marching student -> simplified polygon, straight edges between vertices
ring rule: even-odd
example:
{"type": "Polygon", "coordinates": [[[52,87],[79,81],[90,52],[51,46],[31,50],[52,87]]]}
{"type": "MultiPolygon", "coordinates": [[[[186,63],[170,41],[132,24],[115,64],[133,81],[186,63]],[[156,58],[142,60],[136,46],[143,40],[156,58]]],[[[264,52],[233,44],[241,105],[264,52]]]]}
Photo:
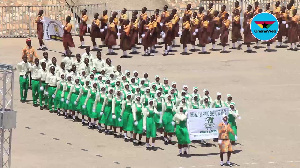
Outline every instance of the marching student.
{"type": "Polygon", "coordinates": [[[87,20],[88,22],[87,10],[85,9],[83,9],[82,12],[81,22],[79,26],[79,36],[81,44],[79,48],[80,48],[84,47],[85,43],[84,45],[84,39],[83,37],[87,31],[87,20]]]}
{"type": "Polygon", "coordinates": [[[46,67],[46,71],[49,71],[49,66],[51,62],[50,61],[48,56],[48,52],[43,52],[43,57],[44,58],[40,59],[40,63],[42,66],[42,62],[45,62],[46,67]]]}
{"type": "Polygon", "coordinates": [[[177,139],[178,142],[179,156],[183,156],[181,155],[184,154],[185,155],[189,154],[187,152],[187,151],[189,147],[188,145],[191,143],[189,136],[189,133],[187,127],[187,115],[184,111],[183,113],[183,107],[181,106],[178,107],[178,112],[176,113],[172,119],[172,125],[175,125],[176,123],[176,132],[175,132],[177,139]],[[183,152],[182,154],[182,151],[183,148],[183,152]]]}
{"type": "Polygon", "coordinates": [[[247,46],[247,50],[244,52],[251,53],[252,51],[252,49],[250,47],[251,42],[257,42],[257,39],[252,35],[250,27],[251,22],[253,17],[253,13],[251,12],[252,6],[250,5],[248,5],[247,10],[244,14],[243,30],[244,36],[244,42],[247,46]]]}
{"type": "Polygon", "coordinates": [[[54,101],[55,96],[54,94],[56,90],[57,84],[59,79],[60,78],[56,76],[55,71],[55,67],[53,66],[51,66],[48,75],[47,73],[46,82],[47,86],[46,84],[47,95],[49,96],[48,101],[48,108],[50,111],[50,113],[52,113],[56,111],[57,111],[56,105],[55,107],[54,104],[55,99],[54,101]],[[54,109],[53,107],[54,105],[54,109]]]}
{"type": "MultiPolygon", "coordinates": [[[[35,62],[35,64],[30,66],[31,75],[32,91],[33,105],[34,107],[38,107],[37,100],[39,96],[40,81],[39,83],[41,76],[40,72],[39,74],[41,68],[39,64],[39,60],[37,57],[34,62],[35,62]]],[[[40,99],[39,101],[41,101],[40,99]]]]}
{"type": "Polygon", "coordinates": [[[182,34],[180,40],[180,42],[183,46],[183,52],[180,54],[184,55],[188,55],[187,48],[187,44],[190,44],[191,42],[191,37],[190,30],[191,26],[190,23],[190,19],[189,15],[187,15],[183,17],[182,30],[182,34]]]}
{"type": "Polygon", "coordinates": [[[86,52],[81,55],[81,61],[84,62],[86,57],[87,58],[89,59],[89,62],[92,66],[92,62],[95,58],[94,55],[89,51],[91,51],[89,46],[88,45],[85,49],[86,52]]]}
{"type": "Polygon", "coordinates": [[[149,105],[145,106],[144,105],[143,112],[143,130],[147,131],[146,132],[146,149],[148,150],[152,149],[153,150],[157,150],[155,149],[156,131],[156,124],[154,119],[154,115],[159,113],[154,106],[153,99],[149,99],[147,104],[149,105]],[[150,138],[152,138],[152,144],[150,148],[150,142],[149,144],[150,138]]]}
{"type": "Polygon", "coordinates": [[[130,36],[130,27],[129,20],[125,19],[127,20],[122,20],[122,29],[120,39],[120,48],[123,52],[123,54],[122,58],[126,58],[128,57],[127,52],[127,50],[131,50],[131,45],[132,47],[130,36]]]}
{"type": "Polygon", "coordinates": [[[192,17],[193,12],[191,10],[191,4],[187,4],[186,11],[185,9],[184,16],[192,17]]]}
{"type": "Polygon", "coordinates": [[[197,16],[197,12],[194,12],[191,19],[191,27],[190,31],[191,35],[191,41],[192,49],[189,51],[194,52],[196,51],[195,44],[196,40],[198,37],[199,27],[200,27],[199,23],[200,23],[198,18],[197,16]]]}
{"type": "Polygon", "coordinates": [[[132,110],[134,122],[133,133],[133,144],[136,145],[141,145],[141,141],[143,132],[143,110],[142,112],[143,106],[140,100],[141,100],[140,96],[136,96],[135,99],[134,104],[132,106],[132,110]],[[138,133],[139,135],[139,139],[138,141],[136,137],[138,133]]]}
{"type": "Polygon", "coordinates": [[[141,45],[142,41],[142,36],[145,32],[146,31],[145,27],[146,23],[148,17],[146,12],[147,10],[147,8],[145,7],[143,7],[141,12],[142,12],[139,18],[139,42],[141,45]]]}
{"type": "Polygon", "coordinates": [[[102,43],[101,47],[104,47],[105,45],[105,39],[107,34],[108,24],[109,18],[107,14],[108,12],[109,11],[105,10],[104,9],[102,17],[100,19],[101,24],[100,25],[101,37],[100,35],[102,43]]]}
{"type": "Polygon", "coordinates": [[[165,101],[163,104],[162,118],[162,123],[164,130],[164,144],[167,145],[171,143],[172,143],[172,139],[171,139],[174,132],[174,127],[175,123],[173,123],[173,118],[176,112],[176,108],[174,104],[171,99],[171,95],[167,95],[166,103],[165,101]],[[167,137],[168,136],[170,137],[167,137]]]}
{"type": "Polygon", "coordinates": [[[112,110],[113,126],[114,136],[117,137],[121,137],[123,129],[123,123],[121,117],[120,119],[122,108],[122,100],[123,102],[122,94],[121,90],[116,90],[116,96],[113,98],[112,103],[112,110]],[[119,136],[117,133],[117,128],[120,128],[119,136]]]}
{"type": "Polygon", "coordinates": [[[222,121],[219,125],[218,128],[219,135],[218,138],[218,142],[220,150],[220,158],[221,160],[220,165],[223,166],[224,166],[223,159],[223,154],[226,153],[227,153],[227,165],[231,167],[232,166],[230,162],[230,158],[231,154],[233,151],[232,146],[229,139],[229,132],[230,132],[236,137],[232,129],[230,124],[228,122],[228,118],[224,113],[222,121]]]}
{"type": "Polygon", "coordinates": [[[64,105],[64,93],[63,91],[65,83],[66,83],[65,78],[65,74],[61,74],[60,77],[61,78],[58,78],[57,86],[55,91],[53,95],[52,96],[53,100],[54,98],[54,108],[57,109],[57,115],[59,116],[62,114],[59,112],[62,112],[63,117],[65,114],[65,110],[63,109],[64,105]]]}
{"type": "Polygon", "coordinates": [[[163,113],[162,115],[164,108],[163,110],[163,106],[165,102],[164,98],[162,96],[162,92],[160,90],[156,90],[156,91],[155,95],[153,99],[155,100],[154,102],[154,106],[158,112],[158,113],[154,115],[154,120],[156,124],[156,128],[161,135],[162,138],[163,136],[163,128],[162,119],[163,113]]]}
{"type": "Polygon", "coordinates": [[[72,53],[69,49],[66,53],[66,55],[62,60],[61,62],[65,63],[65,68],[69,73],[72,68],[72,62],[71,55],[72,53]]]}
{"type": "Polygon", "coordinates": [[[198,87],[193,87],[193,92],[190,96],[191,99],[193,99],[196,95],[199,101],[201,100],[201,97],[199,93],[198,92],[198,87]]]}
{"type": "Polygon", "coordinates": [[[72,17],[68,16],[66,18],[66,23],[63,27],[64,31],[63,38],[63,45],[65,50],[64,55],[66,55],[68,49],[69,50],[70,50],[69,47],[75,47],[75,45],[73,41],[72,34],[71,36],[72,24],[70,23],[71,19],[71,18],[72,17]]]}
{"type": "Polygon", "coordinates": [[[239,6],[237,5],[239,4],[237,0],[235,3],[236,7],[234,8],[232,22],[232,31],[231,35],[232,43],[232,48],[230,49],[236,49],[241,50],[241,47],[242,45],[239,40],[243,39],[242,38],[241,31],[241,27],[242,29],[240,22],[240,15],[241,11],[239,6]],[[238,45],[237,49],[236,47],[236,42],[238,45]]]}
{"type": "Polygon", "coordinates": [[[113,117],[112,112],[112,102],[114,98],[113,92],[114,94],[114,89],[111,87],[109,87],[108,90],[108,94],[105,96],[101,111],[102,114],[103,112],[103,116],[101,118],[101,124],[104,124],[105,126],[105,134],[107,134],[111,133],[111,129],[113,125],[113,118],[114,120],[116,116],[114,115],[113,117]],[[110,129],[108,130],[107,126],[110,126],[110,129]]]}
{"type": "Polygon", "coordinates": [[[291,45],[290,50],[295,51],[299,50],[297,48],[297,42],[299,42],[298,35],[298,28],[299,16],[295,15],[297,14],[297,9],[293,9],[295,10],[292,10],[292,15],[289,20],[289,24],[290,28],[289,26],[288,37],[288,41],[290,44],[291,45]]]}
{"type": "Polygon", "coordinates": [[[40,48],[37,50],[47,50],[47,49],[44,43],[43,38],[44,34],[43,29],[43,10],[39,10],[37,18],[35,19],[35,23],[37,23],[37,32],[40,48]]]}
{"type": "Polygon", "coordinates": [[[87,97],[85,101],[86,106],[88,113],[89,129],[94,129],[97,121],[99,112],[96,111],[96,106],[94,109],[94,103],[96,99],[96,97],[98,90],[98,84],[95,82],[91,80],[90,80],[92,83],[92,87],[89,89],[87,97]],[[93,122],[92,120],[93,118],[93,122]]]}
{"type": "Polygon", "coordinates": [[[80,92],[80,91],[82,87],[80,84],[80,80],[78,76],[76,76],[74,84],[71,84],[71,86],[69,94],[67,99],[66,102],[67,105],[69,101],[69,108],[72,113],[72,116],[73,122],[79,121],[78,115],[81,110],[81,107],[79,102],[78,104],[78,99],[80,92]]]}
{"type": "Polygon", "coordinates": [[[225,102],[224,103],[226,107],[230,107],[231,101],[232,103],[232,98],[231,94],[227,94],[227,98],[225,102]]]}
{"type": "Polygon", "coordinates": [[[169,85],[168,79],[166,78],[164,78],[164,84],[162,85],[163,91],[163,92],[165,95],[168,94],[171,88],[169,85]]]}
{"type": "Polygon", "coordinates": [[[27,60],[27,56],[23,56],[22,58],[22,62],[21,62],[17,64],[17,68],[19,72],[19,75],[20,93],[21,100],[20,101],[24,104],[27,98],[28,89],[29,85],[29,80],[28,76],[30,69],[30,64],[27,60]]]}
{"type": "Polygon", "coordinates": [[[47,66],[45,62],[41,62],[41,68],[39,70],[39,77],[40,75],[39,82],[39,88],[38,93],[39,91],[39,96],[40,110],[42,110],[47,107],[48,103],[48,96],[44,93],[46,92],[45,88],[46,90],[46,85],[48,85],[44,82],[46,81],[47,73],[48,73],[46,67],[47,66]]]}
{"type": "Polygon", "coordinates": [[[100,88],[100,93],[99,91],[96,95],[95,101],[93,105],[93,109],[95,109],[98,114],[98,132],[100,133],[102,132],[101,128],[101,124],[104,124],[102,123],[101,123],[101,119],[103,115],[102,108],[104,101],[104,100],[106,96],[106,89],[105,85],[101,85],[100,88]]]}
{"type": "MultiPolygon", "coordinates": [[[[211,21],[209,22],[208,27],[208,32],[210,33],[210,37],[208,37],[212,40],[210,40],[212,44],[212,49],[209,50],[213,51],[216,51],[217,49],[215,47],[216,40],[219,38],[220,34],[220,28],[222,24],[222,20],[221,19],[218,15],[219,15],[219,12],[215,10],[213,14],[213,17],[211,21]]],[[[222,6],[222,10],[223,9],[226,7],[222,6]]],[[[222,16],[220,12],[221,18],[222,16]]]]}
{"type": "Polygon", "coordinates": [[[164,52],[163,56],[167,56],[171,49],[173,37],[173,25],[171,21],[171,16],[169,16],[169,17],[165,19],[163,30],[162,38],[164,39],[165,48],[165,52],[164,52]]]}
{"type": "Polygon", "coordinates": [[[168,10],[168,6],[166,4],[163,9],[163,11],[161,15],[161,23],[165,23],[165,21],[168,17],[169,19],[170,14],[168,10]]]}
{"type": "Polygon", "coordinates": [[[202,48],[202,51],[198,53],[201,54],[207,54],[208,52],[206,50],[206,44],[210,43],[208,41],[209,34],[208,29],[208,23],[209,25],[208,19],[208,15],[205,15],[203,18],[203,19],[200,26],[199,38],[197,39],[199,39],[199,43],[202,48]]]}
{"type": "MultiPolygon", "coordinates": [[[[139,22],[139,18],[138,20],[136,16],[132,17],[130,25],[130,34],[129,32],[130,38],[130,42],[132,50],[133,51],[129,53],[132,54],[138,54],[137,50],[136,49],[136,45],[138,44],[138,40],[139,34],[138,36],[139,30],[138,31],[139,22]]],[[[137,15],[138,12],[136,11],[134,11],[133,14],[137,15]]]]}
{"type": "Polygon", "coordinates": [[[93,66],[91,66],[95,69],[96,73],[96,74],[100,74],[100,73],[105,67],[105,62],[102,60],[101,51],[97,51],[96,58],[97,56],[97,58],[93,60],[93,66]]]}
{"type": "Polygon", "coordinates": [[[93,46],[93,50],[97,50],[98,48],[96,41],[96,38],[101,38],[101,33],[105,32],[104,31],[104,29],[100,29],[100,25],[99,14],[97,13],[94,14],[94,19],[91,26],[90,35],[93,46]]]}
{"type": "Polygon", "coordinates": [[[190,100],[189,107],[189,109],[200,109],[201,106],[200,101],[198,95],[194,95],[192,98],[192,100],[190,100]]]}
{"type": "Polygon", "coordinates": [[[230,20],[228,20],[229,15],[230,14],[226,13],[224,18],[223,18],[221,30],[221,34],[220,39],[222,47],[223,47],[221,53],[225,53],[229,52],[224,48],[226,48],[226,44],[228,43],[229,30],[230,22],[231,24],[230,20]]]}
{"type": "Polygon", "coordinates": [[[233,102],[230,103],[230,108],[228,116],[228,122],[230,125],[234,133],[233,135],[230,131],[229,134],[229,138],[232,144],[234,145],[236,140],[237,140],[235,136],[236,135],[237,137],[237,129],[236,120],[237,118],[241,119],[240,114],[239,116],[238,110],[235,109],[235,103],[233,102]]]}
{"type": "Polygon", "coordinates": [[[220,108],[225,107],[225,105],[223,101],[221,99],[221,93],[218,92],[217,95],[217,99],[213,102],[211,107],[214,108],[220,108]]]}
{"type": "Polygon", "coordinates": [[[66,77],[67,81],[64,83],[63,88],[62,95],[61,100],[63,100],[62,103],[63,104],[62,109],[64,110],[64,114],[65,118],[64,116],[65,119],[70,118],[71,118],[72,114],[71,115],[72,111],[70,104],[69,97],[69,96],[71,89],[72,84],[73,86],[72,82],[72,78],[71,74],[70,74],[66,75],[66,77]]]}
{"type": "Polygon", "coordinates": [[[88,92],[90,89],[90,81],[86,80],[85,82],[84,80],[84,86],[81,86],[81,88],[78,96],[75,102],[74,101],[74,105],[77,105],[78,104],[80,108],[80,112],[82,116],[81,119],[82,119],[81,123],[82,121],[82,126],[86,125],[84,117],[88,115],[87,109],[86,106],[85,101],[87,97],[88,92]]]}
{"type": "Polygon", "coordinates": [[[119,24],[121,27],[120,31],[118,32],[121,33],[122,33],[123,29],[124,21],[127,20],[128,20],[128,18],[127,13],[126,15],[127,10],[128,9],[124,8],[123,9],[121,12],[121,14],[119,20],[119,24]]]}
{"type": "Polygon", "coordinates": [[[284,48],[284,46],[282,46],[283,38],[283,36],[287,36],[288,32],[288,30],[286,26],[287,25],[288,15],[285,11],[286,11],[286,7],[282,6],[280,11],[275,10],[275,14],[276,14],[279,25],[279,30],[277,34],[277,39],[278,43],[276,47],[277,48],[284,48]]]}
{"type": "Polygon", "coordinates": [[[179,23],[180,19],[177,13],[177,9],[173,9],[171,14],[172,18],[171,22],[172,24],[172,45],[170,50],[172,50],[172,46],[176,46],[176,42],[175,38],[178,37],[179,37],[179,23]]]}
{"type": "Polygon", "coordinates": [[[126,100],[123,100],[122,103],[122,110],[121,114],[120,119],[122,119],[123,125],[124,135],[123,133],[125,142],[127,142],[131,139],[133,135],[133,131],[134,121],[132,109],[133,103],[132,105],[131,93],[128,93],[126,96],[126,100]],[[130,138],[127,137],[127,132],[130,132],[131,134],[130,138]]]}
{"type": "Polygon", "coordinates": [[[105,38],[105,43],[108,48],[108,52],[109,51],[107,55],[114,55],[117,53],[114,53],[113,48],[113,46],[117,45],[117,44],[116,40],[118,36],[117,37],[117,33],[116,24],[114,23],[114,19],[112,16],[109,20],[110,23],[108,27],[107,34],[105,38]]]}

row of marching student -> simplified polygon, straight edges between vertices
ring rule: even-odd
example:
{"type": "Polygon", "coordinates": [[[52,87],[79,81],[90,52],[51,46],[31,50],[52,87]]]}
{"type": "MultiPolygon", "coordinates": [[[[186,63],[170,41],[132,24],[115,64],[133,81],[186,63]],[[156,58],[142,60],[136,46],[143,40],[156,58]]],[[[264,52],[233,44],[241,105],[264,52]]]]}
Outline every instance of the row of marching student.
{"type": "MultiPolygon", "coordinates": [[[[294,4],[294,0],[292,0],[285,6],[280,6],[280,1],[276,1],[273,12],[268,2],[265,9],[261,9],[257,1],[253,5],[248,5],[246,11],[241,15],[242,10],[237,0],[231,14],[226,11],[226,5],[222,6],[220,11],[214,10],[214,4],[210,3],[205,13],[204,7],[200,6],[198,12],[193,12],[189,3],[182,17],[179,16],[178,11],[174,8],[170,13],[166,4],[162,11],[156,8],[154,15],[148,16],[146,7],[142,8],[140,16],[137,11],[133,11],[132,18],[128,18],[127,14],[127,9],[123,9],[119,17],[117,12],[113,12],[109,18],[107,10],[104,10],[102,16],[95,12],[94,17],[91,21],[90,35],[93,46],[93,50],[98,50],[97,39],[101,39],[102,42],[101,47],[108,47],[108,55],[116,55],[114,48],[117,44],[118,38],[120,41],[119,45],[123,53],[123,57],[128,57],[127,51],[131,50],[130,54],[138,54],[137,45],[143,45],[143,55],[148,56],[156,52],[157,45],[161,44],[165,44],[163,56],[175,51],[171,48],[176,45],[176,38],[180,38],[183,50],[181,54],[185,55],[189,54],[187,46],[191,45],[191,52],[199,51],[196,47],[196,42],[201,48],[200,54],[209,54],[206,47],[210,42],[212,46],[211,51],[219,51],[215,44],[219,41],[222,48],[221,53],[226,53],[230,52],[226,48],[229,42],[229,35],[231,31],[232,44],[230,49],[242,50],[242,39],[247,48],[245,52],[250,53],[254,53],[250,44],[255,43],[254,49],[262,48],[259,41],[251,33],[250,25],[253,17],[260,13],[265,12],[273,14],[279,22],[279,31],[276,37],[266,42],[267,47],[265,52],[272,52],[271,44],[277,40],[276,48],[288,48],[282,43],[285,42],[290,44],[289,50],[293,51],[297,51],[300,37],[300,19],[294,4]],[[240,18],[244,16],[244,20],[241,24],[240,18]],[[285,36],[286,40],[282,41],[285,36]]],[[[68,16],[64,25],[63,45],[66,52],[71,47],[75,47],[71,33],[72,27],[70,23],[71,17],[68,16]]],[[[84,37],[86,35],[88,26],[87,23],[89,19],[87,15],[87,10],[83,10],[79,28],[80,48],[85,48],[84,37]]],[[[43,12],[41,9],[36,20],[38,31],[38,37],[40,45],[40,49],[46,50],[43,40],[43,27],[42,23],[43,19],[43,12]]]]}
{"type": "Polygon", "coordinates": [[[94,56],[88,47],[83,55],[76,54],[76,58],[72,59],[70,50],[59,65],[55,56],[50,61],[47,51],[43,53],[43,59],[34,58],[34,62],[29,62],[26,55],[22,57],[22,61],[16,66],[20,73],[20,90],[21,102],[27,101],[27,94],[30,80],[28,74],[31,73],[31,81],[33,106],[40,107],[40,110],[48,110],[52,113],[65,116],[66,119],[71,119],[75,122],[81,121],[83,125],[88,125],[90,129],[97,128],[99,132],[103,132],[107,134],[113,134],[117,137],[124,137],[125,141],[133,140],[134,144],[141,144],[142,135],[146,132],[147,143],[146,147],[150,149],[150,144],[149,139],[152,138],[152,146],[153,148],[157,134],[162,137],[166,145],[172,143],[172,136],[175,134],[178,140],[179,148],[185,150],[180,153],[185,153],[189,142],[189,135],[186,126],[187,109],[202,109],[228,107],[231,109],[229,115],[229,122],[234,132],[229,138],[234,143],[237,132],[235,120],[239,115],[231,96],[229,93],[225,102],[222,99],[221,93],[217,93],[217,98],[213,101],[207,89],[203,89],[203,96],[199,95],[197,87],[193,87],[192,91],[189,90],[188,86],[184,85],[182,90],[178,90],[176,82],[169,84],[169,80],[165,77],[162,81],[157,74],[152,83],[145,72],[141,77],[138,72],[134,70],[133,75],[127,69],[123,74],[121,65],[114,67],[110,59],[102,60],[100,51],[94,56]],[[79,113],[81,116],[79,120],[79,113]]]}

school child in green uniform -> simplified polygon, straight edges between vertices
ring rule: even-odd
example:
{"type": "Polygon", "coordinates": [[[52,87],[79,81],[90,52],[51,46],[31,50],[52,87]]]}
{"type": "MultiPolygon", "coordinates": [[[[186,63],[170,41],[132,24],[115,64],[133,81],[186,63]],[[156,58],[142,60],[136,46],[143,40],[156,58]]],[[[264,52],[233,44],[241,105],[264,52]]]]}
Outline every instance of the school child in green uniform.
{"type": "Polygon", "coordinates": [[[104,101],[104,100],[106,96],[106,87],[105,85],[101,85],[100,88],[100,92],[97,93],[95,101],[93,105],[93,109],[96,109],[96,111],[98,114],[98,132],[101,133],[102,131],[101,126],[102,122],[101,124],[101,119],[103,115],[102,108],[104,101]]]}
{"type": "Polygon", "coordinates": [[[162,85],[163,91],[163,93],[166,94],[164,95],[169,94],[170,88],[170,87],[168,83],[168,79],[166,78],[164,78],[164,84],[162,85]]]}
{"type": "Polygon", "coordinates": [[[220,108],[225,107],[225,104],[224,103],[221,99],[221,93],[218,92],[217,95],[217,99],[213,102],[212,107],[213,108],[220,108]]]}
{"type": "Polygon", "coordinates": [[[124,140],[127,142],[132,138],[133,132],[134,118],[133,120],[132,106],[131,93],[130,93],[126,95],[126,100],[123,100],[122,103],[122,110],[120,118],[122,119],[123,124],[124,136],[124,140]],[[131,134],[130,138],[127,137],[127,132],[130,132],[131,134]]]}
{"type": "Polygon", "coordinates": [[[133,117],[134,121],[133,133],[133,144],[136,145],[141,145],[141,141],[143,132],[143,114],[142,112],[143,106],[140,100],[141,99],[140,96],[136,96],[132,108],[133,117]],[[139,139],[138,141],[136,137],[138,133],[139,135],[139,139]]]}
{"type": "Polygon", "coordinates": [[[85,101],[86,107],[87,107],[88,117],[89,125],[89,129],[94,129],[96,124],[96,122],[98,118],[98,113],[96,112],[96,108],[93,108],[94,103],[95,101],[98,88],[98,84],[95,82],[93,83],[92,84],[92,88],[89,89],[87,97],[85,101]],[[93,118],[93,122],[92,120],[93,118]]]}
{"type": "Polygon", "coordinates": [[[114,92],[113,88],[109,87],[111,88],[108,88],[108,93],[105,98],[102,106],[101,112],[103,112],[103,115],[101,119],[101,123],[105,125],[105,134],[110,134],[111,132],[112,126],[113,126],[112,109],[112,103],[114,96],[114,92]],[[110,126],[110,128],[108,131],[108,126],[110,126]]]}
{"type": "Polygon", "coordinates": [[[84,117],[88,115],[88,113],[85,102],[86,98],[87,98],[88,92],[90,89],[90,82],[91,81],[87,80],[83,83],[85,83],[85,85],[81,87],[79,96],[78,96],[76,100],[76,104],[74,103],[76,106],[78,102],[80,107],[81,105],[81,110],[80,112],[82,116],[82,124],[84,127],[85,123],[86,125],[84,117]]]}
{"type": "Polygon", "coordinates": [[[52,113],[57,110],[56,105],[55,107],[54,104],[54,100],[55,96],[54,94],[56,90],[58,79],[58,78],[55,74],[55,68],[56,67],[52,66],[50,68],[50,73],[47,74],[46,80],[47,86],[46,84],[47,95],[49,95],[48,103],[48,107],[51,114],[52,113]],[[54,106],[54,108],[52,107],[54,106]],[[51,97],[53,98],[50,98],[51,97]]]}
{"type": "Polygon", "coordinates": [[[46,81],[47,73],[48,73],[46,69],[47,66],[45,62],[42,62],[41,65],[42,68],[39,71],[40,76],[39,85],[40,86],[39,90],[40,110],[44,110],[42,109],[47,108],[48,102],[48,98],[47,98],[45,93],[47,92],[46,87],[47,83],[46,85],[46,81]]]}
{"type": "Polygon", "coordinates": [[[54,108],[57,109],[57,115],[60,116],[61,114],[61,110],[63,114],[61,115],[64,115],[64,110],[62,109],[64,104],[63,89],[64,84],[66,83],[65,80],[65,74],[61,74],[60,79],[60,81],[58,81],[56,90],[55,91],[54,95],[52,95],[52,98],[54,98],[54,108]]]}
{"type": "Polygon", "coordinates": [[[30,71],[30,64],[27,60],[27,56],[23,56],[22,58],[22,62],[18,63],[17,68],[19,72],[20,77],[19,75],[20,92],[21,102],[24,104],[27,98],[28,89],[29,85],[29,80],[28,75],[30,71]]]}
{"type": "Polygon", "coordinates": [[[151,97],[150,93],[150,89],[148,86],[145,90],[145,94],[143,94],[141,98],[142,100],[142,102],[145,108],[148,104],[148,102],[151,97]]]}
{"type": "Polygon", "coordinates": [[[66,104],[68,104],[70,109],[72,113],[73,122],[79,121],[78,115],[81,110],[81,106],[79,104],[77,100],[79,96],[80,92],[80,91],[82,87],[80,84],[80,78],[76,76],[75,83],[71,85],[70,91],[68,97],[66,101],[66,104]]]}
{"type": "Polygon", "coordinates": [[[159,114],[159,113],[156,109],[154,105],[154,101],[153,99],[149,99],[148,105],[144,107],[143,111],[144,116],[143,123],[143,129],[146,130],[146,149],[148,150],[153,149],[151,150],[156,150],[155,146],[156,134],[156,124],[154,118],[155,114],[159,114]],[[152,138],[152,144],[150,148],[149,140],[150,142],[150,138],[152,138]]]}
{"type": "Polygon", "coordinates": [[[116,91],[116,94],[114,98],[113,97],[112,106],[112,114],[114,134],[115,137],[121,137],[123,129],[122,130],[123,125],[121,117],[120,119],[122,108],[122,100],[123,102],[122,94],[121,90],[117,90],[119,91],[116,91]],[[120,128],[119,136],[117,133],[117,128],[120,128]]]}
{"type": "Polygon", "coordinates": [[[72,109],[70,108],[69,101],[67,102],[69,94],[70,94],[70,92],[72,84],[72,76],[68,75],[67,78],[67,82],[62,86],[64,87],[63,90],[63,96],[64,100],[63,107],[62,107],[65,111],[65,119],[70,118],[71,116],[72,109]],[[68,112],[69,110],[69,114],[68,112]]]}
{"type": "Polygon", "coordinates": [[[228,116],[228,122],[231,126],[232,129],[234,133],[234,136],[233,134],[229,132],[229,138],[232,144],[235,144],[236,139],[237,140],[235,136],[237,136],[237,126],[236,119],[241,119],[240,114],[239,116],[238,110],[235,109],[235,104],[236,103],[232,102],[231,101],[230,108],[228,116]]]}

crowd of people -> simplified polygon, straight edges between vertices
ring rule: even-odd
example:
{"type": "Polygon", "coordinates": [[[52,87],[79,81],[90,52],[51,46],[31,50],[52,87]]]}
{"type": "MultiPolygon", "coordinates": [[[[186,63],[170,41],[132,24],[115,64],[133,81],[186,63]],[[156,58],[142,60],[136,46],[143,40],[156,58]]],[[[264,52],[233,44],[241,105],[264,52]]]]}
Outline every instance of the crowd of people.
{"type": "MultiPolygon", "coordinates": [[[[231,30],[231,41],[232,39],[231,49],[242,50],[242,39],[247,48],[244,52],[252,53],[251,43],[256,43],[254,49],[260,48],[260,40],[257,40],[251,33],[250,25],[253,17],[260,13],[265,12],[273,14],[279,22],[279,31],[276,37],[268,41],[263,41],[267,44],[266,52],[275,51],[270,48],[272,43],[277,41],[276,48],[288,48],[282,43],[285,42],[290,44],[289,50],[297,51],[297,44],[299,44],[300,34],[300,24],[299,15],[297,15],[297,10],[294,5],[294,0],[292,0],[285,6],[280,6],[280,1],[276,2],[274,10],[271,11],[270,3],[267,3],[265,9],[261,9],[257,0],[253,7],[249,4],[243,15],[238,1],[236,1],[231,13],[226,12],[226,5],[222,6],[220,11],[214,10],[214,4],[211,2],[205,12],[204,7],[200,6],[198,12],[193,12],[189,3],[182,17],[181,18],[176,9],[174,9],[169,13],[168,6],[164,6],[163,11],[156,9],[154,15],[148,16],[146,7],[143,8],[139,16],[137,11],[133,11],[132,18],[128,18],[126,8],[122,10],[120,16],[114,11],[109,18],[107,10],[104,10],[102,16],[95,12],[90,29],[90,35],[94,50],[99,49],[95,39],[101,39],[102,43],[101,47],[108,47],[108,55],[112,55],[116,54],[113,47],[117,45],[117,40],[120,40],[119,46],[123,52],[123,57],[128,57],[127,51],[133,50],[129,54],[138,54],[137,49],[138,44],[143,45],[144,56],[154,54],[157,44],[165,44],[163,55],[167,56],[169,52],[175,51],[171,48],[176,44],[174,40],[178,37],[183,48],[183,55],[188,54],[187,45],[191,45],[191,52],[197,52],[196,43],[202,48],[200,54],[208,54],[206,46],[211,43],[212,45],[211,51],[220,51],[216,47],[216,43],[218,39],[223,47],[221,53],[228,53],[226,47],[229,42],[229,35],[231,30]],[[241,16],[244,18],[243,22],[240,21],[241,16]]],[[[75,47],[71,33],[72,29],[71,18],[69,15],[64,26],[63,45],[65,49],[65,54],[71,47],[75,47]]],[[[87,23],[89,19],[87,15],[87,10],[83,10],[79,29],[79,34],[81,47],[85,47],[84,38],[89,26],[87,23]]],[[[38,24],[38,36],[40,45],[40,49],[47,49],[44,44],[43,40],[43,12],[41,9],[35,22],[38,24]]]]}
{"type": "MultiPolygon", "coordinates": [[[[207,89],[204,89],[202,97],[198,92],[198,88],[194,86],[191,92],[186,84],[181,90],[177,89],[176,82],[169,84],[169,80],[166,78],[161,79],[158,75],[155,76],[154,81],[150,81],[146,72],[141,77],[138,72],[134,70],[133,74],[129,71],[122,72],[121,64],[115,67],[111,64],[110,57],[103,61],[99,50],[95,56],[91,53],[89,48],[86,48],[86,52],[81,55],[77,53],[75,58],[71,58],[71,53],[69,49],[59,65],[55,56],[50,61],[47,51],[43,53],[43,59],[33,58],[34,54],[29,52],[23,52],[22,61],[16,66],[20,74],[19,78],[21,102],[27,101],[27,93],[30,85],[32,92],[33,106],[38,107],[42,110],[48,110],[52,113],[63,116],[67,119],[71,119],[75,122],[82,122],[82,125],[88,125],[88,128],[93,129],[97,128],[99,132],[103,132],[106,134],[112,134],[116,137],[122,138],[126,141],[132,141],[136,145],[141,145],[141,140],[144,133],[146,134],[146,145],[147,149],[154,149],[156,137],[161,137],[166,145],[172,143],[172,136],[175,134],[177,138],[180,155],[187,153],[188,144],[190,143],[188,130],[186,124],[188,109],[200,109],[229,107],[230,111],[228,117],[228,122],[233,130],[224,141],[229,140],[234,144],[237,131],[235,119],[239,117],[238,111],[235,108],[235,104],[232,100],[232,96],[228,93],[226,101],[222,100],[221,93],[217,93],[217,98],[213,101],[207,89]],[[150,138],[152,138],[152,143],[150,146],[150,138]]],[[[27,47],[31,45],[31,39],[26,39],[27,47]]]]}

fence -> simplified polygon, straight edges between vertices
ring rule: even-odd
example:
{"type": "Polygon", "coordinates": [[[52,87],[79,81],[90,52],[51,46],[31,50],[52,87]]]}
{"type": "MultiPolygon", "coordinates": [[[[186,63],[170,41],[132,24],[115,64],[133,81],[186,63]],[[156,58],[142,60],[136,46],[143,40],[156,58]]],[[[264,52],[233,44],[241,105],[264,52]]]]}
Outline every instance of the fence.
{"type": "Polygon", "coordinates": [[[71,16],[72,20],[71,22],[75,28],[72,33],[76,35],[78,34],[78,26],[76,16],[81,16],[80,10],[87,9],[87,15],[92,19],[88,19],[91,23],[94,13],[98,12],[99,13],[106,9],[106,4],[104,3],[102,4],[95,4],[72,6],[62,5],[40,6],[0,6],[0,37],[31,37],[37,35],[36,31],[37,31],[35,20],[37,16],[39,10],[44,10],[44,16],[57,20],[62,21],[62,23],[65,23],[65,19],[67,16],[71,16]]]}

